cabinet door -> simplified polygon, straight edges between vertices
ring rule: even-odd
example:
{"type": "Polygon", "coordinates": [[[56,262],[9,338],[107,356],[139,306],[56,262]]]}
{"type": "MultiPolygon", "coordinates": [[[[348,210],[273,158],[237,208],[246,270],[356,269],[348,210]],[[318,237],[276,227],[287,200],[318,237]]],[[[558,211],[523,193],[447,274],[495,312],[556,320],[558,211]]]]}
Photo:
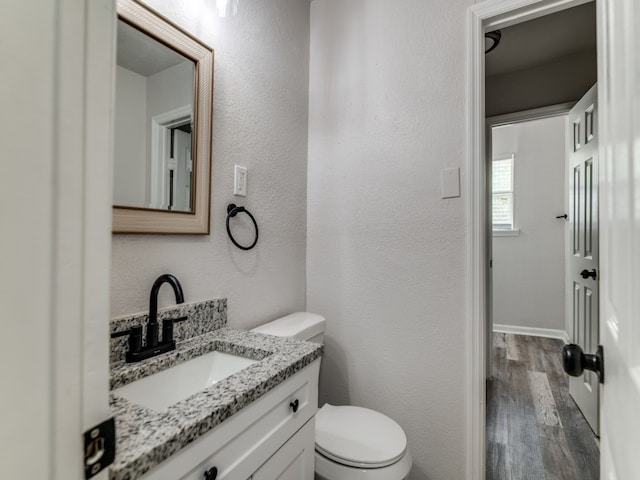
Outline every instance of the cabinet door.
{"type": "Polygon", "coordinates": [[[226,420],[156,467],[139,480],[204,480],[204,473],[214,467],[218,470],[216,480],[245,480],[279,450],[287,441],[304,427],[312,419],[317,409],[317,392],[319,368],[319,358],[313,363],[283,382],[257,400],[226,420]],[[293,409],[294,402],[297,407],[293,409]]]}
{"type": "Polygon", "coordinates": [[[313,480],[314,476],[315,419],[313,417],[252,475],[252,480],[313,480]]]}

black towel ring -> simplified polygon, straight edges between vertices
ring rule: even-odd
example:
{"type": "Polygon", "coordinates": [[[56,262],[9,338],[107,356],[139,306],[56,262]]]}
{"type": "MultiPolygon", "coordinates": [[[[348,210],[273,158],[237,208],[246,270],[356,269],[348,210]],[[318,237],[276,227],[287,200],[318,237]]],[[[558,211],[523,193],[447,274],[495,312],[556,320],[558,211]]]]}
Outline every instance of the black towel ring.
{"type": "Polygon", "coordinates": [[[242,206],[237,206],[234,204],[229,204],[227,208],[226,227],[228,235],[233,244],[237,247],[243,250],[249,250],[253,248],[257,243],[259,234],[258,226],[256,221],[252,214],[242,206]],[[242,212],[246,213],[252,221],[254,225],[255,229],[255,238],[253,242],[250,246],[244,246],[239,244],[234,238],[230,230],[229,221],[231,217],[235,217],[237,214],[242,212]]]}

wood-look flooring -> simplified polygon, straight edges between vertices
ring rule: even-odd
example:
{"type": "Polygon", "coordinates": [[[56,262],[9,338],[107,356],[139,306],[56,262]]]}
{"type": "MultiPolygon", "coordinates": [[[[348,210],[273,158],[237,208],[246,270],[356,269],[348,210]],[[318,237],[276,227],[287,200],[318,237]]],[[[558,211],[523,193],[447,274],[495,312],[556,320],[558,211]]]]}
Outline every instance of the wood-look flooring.
{"type": "Polygon", "coordinates": [[[487,382],[487,425],[486,429],[487,451],[487,480],[599,480],[599,450],[596,438],[569,394],[568,377],[562,369],[561,353],[563,342],[556,339],[495,333],[494,337],[493,378],[487,382]]]}

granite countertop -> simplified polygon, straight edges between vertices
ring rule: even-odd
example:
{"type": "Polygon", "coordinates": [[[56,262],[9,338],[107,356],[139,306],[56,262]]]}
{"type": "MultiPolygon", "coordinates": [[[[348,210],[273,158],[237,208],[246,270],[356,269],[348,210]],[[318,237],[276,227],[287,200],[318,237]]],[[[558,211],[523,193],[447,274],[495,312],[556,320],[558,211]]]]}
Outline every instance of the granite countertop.
{"type": "Polygon", "coordinates": [[[110,469],[110,480],[135,480],[187,445],[251,403],[322,355],[322,345],[227,328],[222,328],[179,343],[176,350],[138,363],[130,364],[119,362],[111,365],[111,390],[214,350],[249,357],[260,361],[173,405],[165,412],[154,411],[112,394],[110,396],[110,408],[116,422],[116,458],[110,469]]]}

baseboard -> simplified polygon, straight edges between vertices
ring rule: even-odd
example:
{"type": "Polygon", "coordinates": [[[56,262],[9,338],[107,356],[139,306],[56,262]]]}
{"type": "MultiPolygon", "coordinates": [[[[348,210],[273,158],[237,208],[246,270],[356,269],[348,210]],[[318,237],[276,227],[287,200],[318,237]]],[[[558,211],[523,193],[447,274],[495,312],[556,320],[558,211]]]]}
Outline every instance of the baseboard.
{"type": "Polygon", "coordinates": [[[564,330],[517,326],[510,325],[493,324],[493,332],[500,333],[504,333],[552,338],[561,340],[566,344],[570,343],[568,334],[564,330]]]}

